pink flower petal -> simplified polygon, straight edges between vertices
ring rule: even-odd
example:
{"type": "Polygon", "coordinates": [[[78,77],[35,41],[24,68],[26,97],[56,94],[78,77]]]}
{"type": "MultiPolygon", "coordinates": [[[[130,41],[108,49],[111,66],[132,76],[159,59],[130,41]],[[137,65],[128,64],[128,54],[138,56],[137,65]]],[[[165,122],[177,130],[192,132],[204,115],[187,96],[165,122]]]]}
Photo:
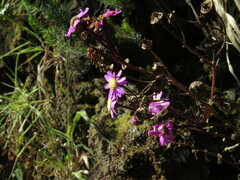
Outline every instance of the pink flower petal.
{"type": "Polygon", "coordinates": [[[73,23],[73,27],[76,28],[76,27],[81,20],[80,19],[76,19],[73,23]]]}
{"type": "Polygon", "coordinates": [[[109,18],[111,16],[115,16],[120,13],[122,12],[120,10],[119,12],[117,8],[113,11],[112,11],[108,9],[104,14],[105,17],[109,18]]]}
{"type": "Polygon", "coordinates": [[[70,26],[70,27],[67,34],[65,34],[65,37],[70,37],[70,36],[74,31],[75,33],[75,28],[72,26],[70,26]]]}
{"type": "Polygon", "coordinates": [[[128,83],[128,81],[126,81],[126,77],[123,77],[117,80],[117,81],[119,85],[123,85],[128,83]]]}
{"type": "Polygon", "coordinates": [[[118,86],[115,88],[118,93],[120,94],[124,94],[125,90],[124,92],[124,89],[118,86]]]}
{"type": "Polygon", "coordinates": [[[106,89],[109,89],[109,84],[107,84],[103,87],[106,89]]]}
{"type": "Polygon", "coordinates": [[[88,6],[87,9],[86,7],[84,11],[81,10],[79,14],[77,16],[79,19],[87,14],[89,10],[88,6]]]}
{"type": "Polygon", "coordinates": [[[170,102],[163,102],[160,104],[166,108],[170,105],[170,102]]]}
{"type": "Polygon", "coordinates": [[[155,94],[153,97],[154,100],[160,100],[162,96],[162,90],[161,92],[157,94],[153,93],[155,94]]]}
{"type": "Polygon", "coordinates": [[[107,73],[107,75],[113,78],[115,78],[115,73],[110,72],[109,70],[107,73]]]}
{"type": "Polygon", "coordinates": [[[109,82],[111,78],[112,80],[113,77],[107,74],[105,76],[104,74],[104,78],[107,79],[105,80],[109,82]]]}
{"type": "Polygon", "coordinates": [[[157,135],[158,133],[153,130],[149,130],[151,131],[148,131],[148,136],[157,135]]]}
{"type": "Polygon", "coordinates": [[[113,97],[114,92],[111,88],[108,95],[108,99],[116,99],[114,98],[113,97]]]}
{"type": "Polygon", "coordinates": [[[116,118],[115,114],[116,116],[117,114],[116,112],[115,109],[111,109],[110,113],[112,118],[116,118]]]}
{"type": "Polygon", "coordinates": [[[118,84],[120,85],[124,85],[128,83],[128,81],[124,81],[120,83],[118,84]]]}
{"type": "Polygon", "coordinates": [[[163,146],[167,145],[163,136],[159,136],[159,141],[161,146],[163,146]]]}
{"type": "Polygon", "coordinates": [[[119,70],[119,71],[116,77],[119,78],[121,76],[122,72],[122,70],[119,70]]]}

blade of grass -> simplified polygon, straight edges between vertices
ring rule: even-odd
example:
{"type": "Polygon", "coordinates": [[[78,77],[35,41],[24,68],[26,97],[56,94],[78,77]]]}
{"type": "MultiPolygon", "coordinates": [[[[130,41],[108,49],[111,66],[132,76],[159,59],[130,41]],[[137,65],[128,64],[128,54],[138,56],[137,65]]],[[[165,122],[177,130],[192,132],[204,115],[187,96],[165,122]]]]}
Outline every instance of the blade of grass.
{"type": "MultiPolygon", "coordinates": [[[[44,152],[40,151],[36,151],[34,148],[33,150],[38,154],[44,157],[48,160],[52,162],[54,163],[52,164],[55,164],[58,168],[59,166],[61,170],[64,171],[65,171],[65,167],[64,167],[59,159],[53,158],[44,152]]],[[[36,161],[34,161],[40,163],[38,164],[43,164],[45,167],[45,163],[36,161]]]]}
{"type": "Polygon", "coordinates": [[[18,80],[18,66],[19,58],[20,54],[17,54],[15,66],[15,73],[14,76],[15,76],[14,80],[15,78],[14,83],[16,87],[18,80]]]}
{"type": "Polygon", "coordinates": [[[90,126],[94,128],[100,136],[102,138],[107,142],[110,144],[114,144],[106,138],[101,132],[99,128],[96,124],[91,121],[86,112],[87,111],[78,111],[77,114],[78,114],[85,120],[90,124],[90,126]]]}
{"type": "MultiPolygon", "coordinates": [[[[27,114],[24,119],[22,123],[21,124],[20,129],[19,127],[18,132],[22,133],[21,132],[23,131],[25,123],[27,122],[28,118],[32,113],[33,110],[31,109],[27,114]]],[[[24,136],[24,132],[23,134],[20,136],[24,136]]]]}
{"type": "Polygon", "coordinates": [[[18,46],[5,54],[1,56],[0,55],[0,59],[1,59],[8,56],[15,55],[17,54],[14,54],[14,52],[28,45],[29,44],[31,43],[29,41],[25,43],[18,46]]]}
{"type": "Polygon", "coordinates": [[[240,1],[238,0],[234,0],[237,7],[240,12],[240,1]]]}
{"type": "Polygon", "coordinates": [[[69,137],[64,133],[56,129],[49,127],[47,127],[45,128],[56,134],[68,140],[72,141],[72,138],[69,137]]]}
{"type": "Polygon", "coordinates": [[[43,52],[44,52],[44,49],[39,46],[34,46],[36,47],[29,47],[20,51],[17,53],[15,54],[23,54],[33,52],[40,52],[38,51],[43,52]]]}
{"type": "Polygon", "coordinates": [[[37,134],[36,132],[33,137],[27,142],[21,150],[16,157],[14,164],[12,168],[11,174],[10,175],[8,179],[10,179],[13,173],[17,162],[19,158],[24,151],[27,147],[33,140],[36,136],[37,134]]]}
{"type": "Polygon", "coordinates": [[[83,144],[77,144],[79,145],[75,145],[74,148],[83,148],[84,149],[93,155],[93,153],[92,149],[83,144]]]}
{"type": "MultiPolygon", "coordinates": [[[[24,136],[31,128],[41,117],[42,115],[45,111],[44,108],[40,113],[34,106],[30,106],[31,110],[31,112],[34,112],[37,116],[32,122],[21,135],[24,136]]],[[[26,118],[27,120],[27,117],[26,118]]]]}
{"type": "Polygon", "coordinates": [[[36,57],[42,53],[42,51],[39,51],[35,53],[29,58],[18,67],[20,67],[25,64],[30,62],[31,61],[36,57]]]}
{"type": "Polygon", "coordinates": [[[72,172],[73,177],[74,176],[79,180],[86,180],[83,175],[80,171],[76,171],[78,172],[72,172]]]}
{"type": "Polygon", "coordinates": [[[2,16],[5,18],[10,22],[16,25],[17,25],[24,30],[36,38],[42,43],[40,36],[39,36],[35,33],[26,27],[20,24],[16,21],[9,17],[5,15],[2,16]]]}
{"type": "Polygon", "coordinates": [[[0,127],[1,130],[6,124],[4,123],[2,124],[2,123],[7,118],[8,115],[6,114],[3,117],[1,117],[1,119],[0,119],[0,124],[1,126],[0,127]],[[1,124],[2,124],[2,125],[1,124]]]}
{"type": "Polygon", "coordinates": [[[7,146],[12,133],[17,123],[18,119],[15,119],[9,133],[8,134],[4,147],[5,150],[7,146]]]}
{"type": "Polygon", "coordinates": [[[2,84],[13,89],[16,87],[14,86],[13,86],[4,82],[1,82],[1,84],[2,84]]]}
{"type": "Polygon", "coordinates": [[[63,94],[67,97],[68,97],[68,94],[62,86],[56,81],[54,81],[57,86],[58,87],[59,87],[63,94]]]}

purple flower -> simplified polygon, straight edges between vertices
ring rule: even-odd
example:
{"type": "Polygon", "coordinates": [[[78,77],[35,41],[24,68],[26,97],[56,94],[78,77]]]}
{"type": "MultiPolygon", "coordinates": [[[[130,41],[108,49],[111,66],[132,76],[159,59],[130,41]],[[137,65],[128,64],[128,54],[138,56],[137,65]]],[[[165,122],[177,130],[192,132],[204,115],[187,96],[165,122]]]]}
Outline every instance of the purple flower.
{"type": "Polygon", "coordinates": [[[118,100],[118,98],[122,96],[124,93],[124,89],[121,87],[119,86],[122,85],[129,83],[126,81],[126,77],[120,77],[122,73],[122,70],[120,70],[117,74],[116,76],[115,72],[111,73],[113,72],[108,71],[106,75],[104,76],[106,80],[109,83],[104,86],[105,89],[110,89],[108,97],[108,99],[113,99],[118,100]]]}
{"type": "Polygon", "coordinates": [[[115,105],[117,104],[117,100],[115,99],[108,99],[107,107],[109,112],[110,110],[111,117],[114,118],[116,117],[114,116],[118,114],[117,113],[115,110],[115,105]]]}
{"type": "Polygon", "coordinates": [[[108,96],[108,109],[110,112],[112,118],[115,118],[115,114],[116,116],[117,114],[115,110],[115,105],[117,104],[118,100],[118,98],[122,96],[124,93],[124,89],[119,85],[123,85],[129,83],[126,81],[126,77],[120,77],[122,73],[122,70],[120,70],[116,76],[115,72],[111,73],[113,72],[108,71],[106,75],[104,76],[106,80],[109,83],[104,86],[105,89],[110,89],[108,96]]]}
{"type": "Polygon", "coordinates": [[[163,146],[167,145],[173,141],[174,140],[173,129],[173,125],[171,121],[166,122],[164,121],[163,121],[159,124],[157,124],[153,126],[153,130],[148,131],[148,136],[157,135],[159,136],[159,142],[161,146],[163,146]]]}
{"type": "MultiPolygon", "coordinates": [[[[168,109],[166,108],[170,105],[170,101],[169,103],[168,98],[162,98],[162,92],[161,92],[157,94],[154,93],[153,99],[154,101],[149,104],[149,110],[152,114],[153,115],[155,116],[156,115],[161,111],[165,109],[168,109]]],[[[152,119],[155,117],[150,118],[152,119]]]]}
{"type": "Polygon", "coordinates": [[[70,27],[67,34],[65,34],[66,37],[70,37],[70,35],[76,31],[76,27],[81,20],[81,18],[87,14],[89,10],[88,6],[84,11],[81,10],[79,14],[77,16],[73,17],[71,21],[72,21],[70,25],[70,27]]]}
{"type": "Polygon", "coordinates": [[[123,11],[118,11],[117,7],[114,11],[112,11],[108,9],[108,10],[102,15],[108,18],[111,16],[116,16],[116,15],[121,13],[123,11]]]}

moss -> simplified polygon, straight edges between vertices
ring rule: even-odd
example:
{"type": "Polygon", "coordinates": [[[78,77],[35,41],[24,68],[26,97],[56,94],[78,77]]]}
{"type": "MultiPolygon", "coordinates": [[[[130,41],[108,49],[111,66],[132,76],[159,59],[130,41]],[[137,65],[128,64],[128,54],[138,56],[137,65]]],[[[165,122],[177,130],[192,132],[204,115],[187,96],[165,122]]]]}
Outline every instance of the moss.
{"type": "Polygon", "coordinates": [[[115,7],[122,9],[127,9],[125,8],[129,9],[129,11],[134,9],[135,7],[135,5],[133,1],[131,0],[101,0],[102,2],[108,6],[110,6],[114,8],[117,8],[115,7]]]}
{"type": "Polygon", "coordinates": [[[130,111],[128,111],[125,113],[116,120],[117,130],[118,133],[120,134],[124,132],[132,126],[129,122],[131,119],[130,111]]]}
{"type": "Polygon", "coordinates": [[[137,43],[139,42],[141,38],[141,34],[137,33],[129,24],[129,23],[125,21],[124,20],[120,26],[116,25],[114,26],[115,32],[116,32],[115,37],[118,41],[119,45],[120,44],[126,41],[132,41],[130,42],[134,43],[132,42],[137,43]]]}
{"type": "MultiPolygon", "coordinates": [[[[92,122],[93,122],[97,125],[101,132],[109,141],[113,142],[115,139],[117,134],[116,127],[116,120],[111,118],[109,113],[107,110],[106,103],[106,98],[104,97],[99,97],[99,103],[95,105],[95,116],[94,114],[91,118],[92,122]]],[[[92,133],[92,130],[90,130],[91,132],[89,133],[92,133]]],[[[93,129],[93,131],[97,131],[95,130],[93,129]]]]}
{"type": "Polygon", "coordinates": [[[7,34],[3,33],[3,34],[5,37],[4,44],[3,42],[4,46],[4,50],[5,52],[9,51],[13,49],[17,46],[19,45],[20,38],[22,34],[22,31],[20,27],[16,25],[12,24],[8,24],[7,27],[8,30],[12,32],[13,33],[5,33],[7,34]]]}

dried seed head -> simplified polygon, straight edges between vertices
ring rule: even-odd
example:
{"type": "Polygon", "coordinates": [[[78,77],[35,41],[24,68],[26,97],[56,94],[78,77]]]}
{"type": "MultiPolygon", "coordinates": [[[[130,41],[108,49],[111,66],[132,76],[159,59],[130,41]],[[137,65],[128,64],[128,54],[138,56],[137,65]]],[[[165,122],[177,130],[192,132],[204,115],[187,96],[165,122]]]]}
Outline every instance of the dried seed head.
{"type": "Polygon", "coordinates": [[[222,156],[219,152],[217,155],[218,162],[217,160],[217,162],[218,164],[222,164],[222,160],[223,160],[222,156]]]}
{"type": "Polygon", "coordinates": [[[201,3],[201,7],[200,11],[202,14],[206,14],[210,12],[212,10],[213,4],[212,0],[205,0],[205,1],[201,3]]]}
{"type": "Polygon", "coordinates": [[[91,60],[91,61],[95,66],[95,67],[100,69],[101,72],[104,72],[105,66],[104,62],[103,61],[103,56],[101,54],[101,50],[99,50],[96,48],[88,48],[87,51],[87,58],[91,60]]]}
{"type": "Polygon", "coordinates": [[[144,38],[141,40],[141,45],[140,45],[143,50],[151,50],[152,44],[152,40],[151,40],[144,38]]]}
{"type": "Polygon", "coordinates": [[[173,23],[174,19],[174,16],[175,10],[173,11],[172,12],[167,14],[168,23],[170,24],[173,23]]]}
{"type": "Polygon", "coordinates": [[[109,70],[113,70],[114,66],[114,64],[112,64],[108,66],[108,68],[109,70]]]}
{"type": "MultiPolygon", "coordinates": [[[[122,66],[122,70],[125,70],[127,67],[128,66],[124,64],[120,65],[122,66]]],[[[128,58],[124,60],[128,65],[129,63],[129,59],[128,58]]]]}
{"type": "Polygon", "coordinates": [[[191,83],[189,87],[190,94],[191,93],[196,95],[200,95],[203,96],[207,91],[207,87],[203,82],[199,81],[195,81],[191,83]]]}
{"type": "Polygon", "coordinates": [[[156,24],[161,23],[161,21],[163,17],[163,13],[161,12],[153,12],[150,18],[151,19],[150,23],[152,24],[156,24]]]}

